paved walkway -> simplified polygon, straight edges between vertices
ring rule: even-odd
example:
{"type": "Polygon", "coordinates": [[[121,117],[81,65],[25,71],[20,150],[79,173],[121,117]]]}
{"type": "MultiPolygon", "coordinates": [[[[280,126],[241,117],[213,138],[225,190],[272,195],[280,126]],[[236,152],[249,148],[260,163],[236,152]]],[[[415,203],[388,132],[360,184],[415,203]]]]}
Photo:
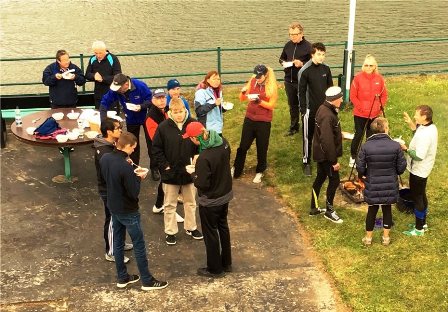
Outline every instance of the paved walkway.
{"type": "MultiPolygon", "coordinates": [[[[205,265],[205,249],[203,241],[195,241],[180,228],[177,245],[168,247],[164,241],[163,216],[152,214],[151,209],[155,199],[156,182],[145,180],[140,197],[143,228],[148,248],[151,272],[158,278],[169,281],[170,285],[162,291],[142,292],[137,283],[124,290],[115,288],[115,266],[104,259],[102,229],[104,215],[102,203],[97,193],[92,146],[77,147],[72,156],[72,174],[78,178],[76,183],[60,184],[52,183],[52,177],[63,173],[62,155],[55,148],[35,147],[19,142],[9,133],[7,147],[1,151],[1,311],[308,311],[336,311],[337,304],[330,285],[309,255],[295,221],[284,207],[264,187],[240,180],[234,182],[235,199],[231,202],[229,218],[231,232],[234,272],[215,280],[196,276],[196,269],[205,265]]],[[[130,273],[138,273],[132,251],[126,254],[132,259],[128,266],[130,273]]],[[[180,215],[184,215],[180,204],[180,215]]],[[[147,151],[143,147],[142,156],[147,151]]],[[[143,166],[147,157],[143,156],[143,166]]]]}

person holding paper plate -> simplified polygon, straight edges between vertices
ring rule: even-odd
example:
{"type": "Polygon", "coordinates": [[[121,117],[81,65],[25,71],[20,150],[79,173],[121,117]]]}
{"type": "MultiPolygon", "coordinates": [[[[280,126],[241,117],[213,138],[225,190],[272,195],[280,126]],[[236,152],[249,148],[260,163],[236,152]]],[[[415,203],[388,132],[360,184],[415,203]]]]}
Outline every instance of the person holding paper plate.
{"type": "Polygon", "coordinates": [[[51,108],[61,108],[76,107],[78,100],[77,86],[81,86],[85,84],[86,80],[82,72],[79,67],[71,63],[69,55],[66,50],[58,50],[56,54],[56,62],[53,63],[47,66],[43,72],[42,80],[43,84],[49,87],[49,99],[51,108]]]}
{"type": "Polygon", "coordinates": [[[234,178],[240,177],[243,171],[247,153],[254,140],[256,140],[257,154],[257,162],[256,173],[253,183],[260,183],[267,166],[267,154],[269,143],[271,124],[273,114],[273,110],[277,102],[278,94],[277,83],[273,69],[261,64],[254,67],[254,74],[246,85],[241,91],[239,97],[241,101],[248,101],[248,104],[242,130],[240,145],[237,150],[234,166],[232,169],[234,178]]]}
{"type": "Polygon", "coordinates": [[[279,59],[280,63],[284,69],[285,76],[284,80],[285,90],[287,96],[290,113],[290,118],[291,120],[289,130],[286,134],[286,136],[291,136],[295,134],[299,131],[299,110],[298,87],[298,72],[302,67],[311,57],[311,43],[304,38],[304,30],[301,24],[296,21],[289,26],[289,36],[290,40],[286,43],[279,59]]]}
{"type": "Polygon", "coordinates": [[[223,122],[223,107],[222,86],[220,77],[218,72],[214,70],[208,72],[203,81],[199,84],[196,92],[194,101],[196,114],[199,122],[201,122],[207,130],[213,130],[222,136],[223,122]]]}

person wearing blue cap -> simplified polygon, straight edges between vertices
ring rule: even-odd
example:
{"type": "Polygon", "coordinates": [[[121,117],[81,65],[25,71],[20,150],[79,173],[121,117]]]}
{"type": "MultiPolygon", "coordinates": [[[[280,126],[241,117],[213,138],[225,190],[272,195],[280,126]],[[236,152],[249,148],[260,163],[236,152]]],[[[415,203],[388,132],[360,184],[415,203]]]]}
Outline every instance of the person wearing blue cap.
{"type": "Polygon", "coordinates": [[[167,89],[168,93],[167,98],[167,109],[168,111],[170,105],[171,99],[180,98],[182,101],[184,105],[187,110],[189,116],[191,116],[191,114],[189,104],[187,100],[181,95],[181,86],[180,82],[176,79],[172,79],[167,82],[167,89]]]}

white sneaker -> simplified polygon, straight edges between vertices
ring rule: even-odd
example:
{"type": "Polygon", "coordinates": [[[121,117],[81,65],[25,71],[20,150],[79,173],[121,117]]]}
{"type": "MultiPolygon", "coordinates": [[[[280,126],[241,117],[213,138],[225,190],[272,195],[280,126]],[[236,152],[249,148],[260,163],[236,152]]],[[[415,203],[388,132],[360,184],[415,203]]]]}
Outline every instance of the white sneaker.
{"type": "Polygon", "coordinates": [[[231,176],[233,179],[234,175],[235,169],[233,166],[231,169],[231,176]]]}
{"type": "Polygon", "coordinates": [[[351,156],[349,162],[349,167],[354,168],[352,167],[356,167],[355,162],[355,158],[354,160],[351,156]]]}
{"type": "Polygon", "coordinates": [[[262,174],[264,173],[256,173],[256,174],[253,180],[253,183],[261,183],[261,180],[264,175],[262,174]]]}
{"type": "Polygon", "coordinates": [[[133,244],[131,243],[125,243],[124,250],[127,251],[132,250],[133,248],[133,244]]]}
{"type": "Polygon", "coordinates": [[[158,208],[154,205],[152,209],[153,213],[158,214],[162,214],[164,210],[164,206],[163,206],[160,208],[158,208]]]}
{"type": "Polygon", "coordinates": [[[182,217],[176,212],[176,219],[177,223],[183,223],[184,222],[184,218],[182,217]]]}
{"type": "MultiPolygon", "coordinates": [[[[107,254],[105,254],[105,259],[110,262],[115,262],[115,257],[107,254]]],[[[129,262],[131,260],[128,257],[124,256],[124,262],[125,264],[129,262]]]]}

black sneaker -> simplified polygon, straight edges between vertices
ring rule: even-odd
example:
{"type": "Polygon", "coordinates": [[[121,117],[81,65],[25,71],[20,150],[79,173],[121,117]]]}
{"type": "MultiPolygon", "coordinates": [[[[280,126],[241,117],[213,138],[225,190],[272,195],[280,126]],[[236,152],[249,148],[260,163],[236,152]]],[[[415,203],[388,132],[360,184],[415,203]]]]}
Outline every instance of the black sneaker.
{"type": "Polygon", "coordinates": [[[223,269],[224,272],[232,272],[233,270],[232,265],[227,265],[229,266],[224,266],[223,269]]]}
{"type": "Polygon", "coordinates": [[[314,208],[316,209],[311,209],[309,213],[309,216],[313,216],[318,215],[325,212],[327,210],[320,208],[314,208]]]}
{"type": "Polygon", "coordinates": [[[325,218],[335,223],[343,223],[343,220],[337,215],[335,211],[331,211],[327,210],[324,215],[325,218]]]}
{"type": "Polygon", "coordinates": [[[186,234],[192,236],[192,238],[197,239],[195,240],[199,240],[203,239],[203,236],[199,230],[196,229],[192,231],[186,230],[186,234]]]}
{"type": "Polygon", "coordinates": [[[310,177],[312,176],[311,169],[311,165],[309,164],[304,164],[304,174],[306,177],[310,177]]]}
{"type": "Polygon", "coordinates": [[[176,239],[175,235],[171,235],[167,234],[166,237],[166,243],[169,245],[175,245],[176,243],[176,239]]]}
{"type": "Polygon", "coordinates": [[[215,278],[219,278],[225,276],[225,274],[224,272],[218,273],[213,273],[208,270],[208,268],[200,268],[197,270],[197,274],[200,276],[215,278]]]}
{"type": "Polygon", "coordinates": [[[139,275],[129,275],[127,280],[122,281],[118,281],[117,286],[119,288],[124,288],[128,285],[136,282],[140,280],[140,279],[139,275]]]}
{"type": "Polygon", "coordinates": [[[285,137],[292,136],[296,134],[297,132],[298,134],[298,130],[292,129],[294,130],[289,130],[285,135],[285,137]]]}
{"type": "Polygon", "coordinates": [[[142,284],[141,289],[147,291],[152,290],[156,290],[165,288],[168,286],[168,282],[164,281],[159,281],[155,279],[153,279],[150,283],[146,285],[143,285],[142,284]]]}

